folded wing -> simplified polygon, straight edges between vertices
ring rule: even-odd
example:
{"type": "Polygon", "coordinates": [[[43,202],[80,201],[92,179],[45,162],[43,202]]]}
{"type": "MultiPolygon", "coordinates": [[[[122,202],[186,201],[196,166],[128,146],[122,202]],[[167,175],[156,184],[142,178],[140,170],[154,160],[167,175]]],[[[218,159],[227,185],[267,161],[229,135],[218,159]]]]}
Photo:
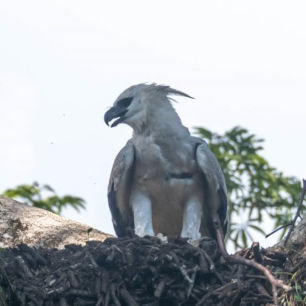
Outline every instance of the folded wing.
{"type": "Polygon", "coordinates": [[[205,142],[203,142],[197,146],[196,153],[196,159],[199,166],[204,176],[203,188],[205,188],[206,196],[206,205],[208,206],[210,215],[209,218],[211,224],[209,224],[210,230],[214,235],[218,236],[218,233],[216,233],[217,226],[223,230],[223,240],[227,229],[227,193],[225,181],[223,173],[217,160],[213,153],[210,150],[205,142]]]}
{"type": "Polygon", "coordinates": [[[112,215],[112,219],[115,231],[118,237],[128,236],[134,232],[133,212],[129,204],[130,193],[133,175],[134,163],[134,149],[133,144],[129,141],[121,150],[118,154],[113,165],[108,187],[108,201],[110,209],[112,215]]]}

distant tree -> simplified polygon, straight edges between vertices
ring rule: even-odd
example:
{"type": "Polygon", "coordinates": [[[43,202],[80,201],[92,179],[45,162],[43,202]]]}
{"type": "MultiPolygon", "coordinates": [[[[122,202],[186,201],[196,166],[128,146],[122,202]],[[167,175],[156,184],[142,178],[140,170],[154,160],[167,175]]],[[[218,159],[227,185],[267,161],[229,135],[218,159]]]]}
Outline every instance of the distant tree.
{"type": "MultiPolygon", "coordinates": [[[[247,129],[237,126],[228,131],[223,135],[218,134],[201,127],[196,129],[197,133],[202,137],[206,139],[211,150],[216,156],[224,172],[228,190],[228,198],[229,232],[228,239],[233,242],[235,248],[246,247],[253,238],[250,232],[250,229],[263,235],[267,234],[265,230],[264,222],[269,216],[275,227],[289,223],[295,212],[299,198],[301,187],[300,181],[295,177],[290,177],[286,176],[280,171],[271,166],[265,158],[260,153],[263,149],[262,144],[263,140],[250,133],[247,129]],[[248,216],[248,223],[240,223],[240,216],[248,216]]],[[[284,235],[286,228],[283,228],[280,238],[284,235]]]]}
{"type": "Polygon", "coordinates": [[[85,208],[85,202],[82,198],[69,195],[67,195],[60,197],[56,194],[54,189],[48,185],[39,185],[36,181],[31,185],[20,185],[12,189],[8,189],[3,192],[3,195],[7,197],[19,200],[29,205],[47,210],[57,214],[61,214],[63,208],[68,207],[73,207],[77,211],[85,208]]]}

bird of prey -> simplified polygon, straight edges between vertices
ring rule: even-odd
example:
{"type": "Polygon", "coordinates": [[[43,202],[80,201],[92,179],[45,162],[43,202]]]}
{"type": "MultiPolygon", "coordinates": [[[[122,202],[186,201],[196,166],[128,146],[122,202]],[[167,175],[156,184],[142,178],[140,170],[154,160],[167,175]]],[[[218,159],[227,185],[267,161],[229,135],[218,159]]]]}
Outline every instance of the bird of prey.
{"type": "Polygon", "coordinates": [[[123,122],[133,128],[133,136],[121,150],[115,160],[110,177],[108,191],[108,199],[115,231],[118,237],[128,236],[131,232],[141,237],[147,235],[153,236],[160,233],[169,237],[184,237],[196,240],[206,236],[213,237],[223,242],[227,224],[227,201],[225,180],[219,164],[203,139],[191,136],[187,128],[183,126],[179,117],[172,105],[173,95],[193,98],[188,95],[168,86],[152,84],[138,84],[128,88],[118,97],[111,108],[105,114],[104,119],[107,126],[110,122],[112,128],[123,122]]]}

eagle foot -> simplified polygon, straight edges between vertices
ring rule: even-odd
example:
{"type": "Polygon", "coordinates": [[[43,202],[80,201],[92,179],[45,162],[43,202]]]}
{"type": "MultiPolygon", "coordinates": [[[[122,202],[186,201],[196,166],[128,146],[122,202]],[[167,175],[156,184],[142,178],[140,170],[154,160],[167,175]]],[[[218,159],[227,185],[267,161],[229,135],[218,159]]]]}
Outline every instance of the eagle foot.
{"type": "Polygon", "coordinates": [[[168,239],[167,236],[166,236],[161,233],[159,233],[155,236],[160,239],[162,243],[168,243],[168,239]]]}
{"type": "Polygon", "coordinates": [[[203,236],[205,237],[202,237],[198,239],[192,239],[192,238],[187,240],[188,243],[195,247],[199,247],[203,244],[207,245],[206,244],[208,243],[211,244],[211,242],[215,242],[216,241],[212,238],[208,236],[203,236]]]}

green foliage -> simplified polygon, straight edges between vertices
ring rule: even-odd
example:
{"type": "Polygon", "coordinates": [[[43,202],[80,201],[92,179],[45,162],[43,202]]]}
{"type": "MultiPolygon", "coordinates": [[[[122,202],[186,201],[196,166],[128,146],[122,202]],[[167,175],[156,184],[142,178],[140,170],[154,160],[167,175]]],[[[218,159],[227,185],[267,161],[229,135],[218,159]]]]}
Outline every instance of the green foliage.
{"type": "MultiPolygon", "coordinates": [[[[306,293],[304,289],[303,291],[303,286],[302,282],[303,278],[303,271],[299,268],[294,274],[290,273],[287,274],[291,275],[290,284],[293,289],[294,290],[287,291],[282,294],[279,299],[281,305],[288,306],[306,305],[306,293]],[[299,276],[299,279],[301,275],[301,278],[298,282],[296,278],[299,276]]],[[[278,273],[276,274],[280,274],[282,273],[278,273]]]]}
{"type": "Polygon", "coordinates": [[[40,186],[36,181],[31,185],[20,185],[13,189],[8,189],[2,194],[7,197],[16,199],[21,201],[31,206],[40,208],[59,214],[61,213],[63,208],[70,206],[78,211],[85,208],[85,201],[81,198],[67,195],[60,197],[56,194],[53,188],[48,185],[44,185],[40,186]]]}
{"type": "MultiPolygon", "coordinates": [[[[228,239],[232,241],[235,247],[246,247],[253,239],[250,231],[259,233],[263,235],[267,234],[264,229],[264,217],[268,215],[274,223],[275,228],[290,221],[296,209],[301,189],[301,185],[299,181],[296,177],[287,177],[280,171],[272,167],[264,157],[260,153],[263,149],[262,145],[263,139],[258,138],[254,135],[249,133],[247,129],[239,127],[234,127],[223,135],[212,132],[204,128],[197,128],[197,132],[202,138],[206,139],[211,150],[216,156],[223,170],[227,184],[229,201],[228,211],[230,223],[228,239]],[[241,216],[247,216],[248,221],[244,224],[236,221],[241,220],[241,216]]],[[[281,237],[284,235],[286,229],[282,230],[281,237]]]]}

